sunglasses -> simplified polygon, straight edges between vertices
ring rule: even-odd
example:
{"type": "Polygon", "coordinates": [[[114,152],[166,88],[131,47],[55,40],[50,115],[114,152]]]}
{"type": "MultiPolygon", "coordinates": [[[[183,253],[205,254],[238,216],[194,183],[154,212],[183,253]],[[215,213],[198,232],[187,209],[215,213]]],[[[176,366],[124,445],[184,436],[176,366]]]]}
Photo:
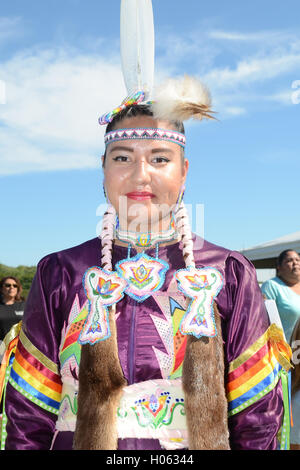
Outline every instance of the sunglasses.
{"type": "Polygon", "coordinates": [[[4,286],[4,287],[8,288],[12,287],[16,288],[19,286],[16,284],[5,283],[4,286]]]}

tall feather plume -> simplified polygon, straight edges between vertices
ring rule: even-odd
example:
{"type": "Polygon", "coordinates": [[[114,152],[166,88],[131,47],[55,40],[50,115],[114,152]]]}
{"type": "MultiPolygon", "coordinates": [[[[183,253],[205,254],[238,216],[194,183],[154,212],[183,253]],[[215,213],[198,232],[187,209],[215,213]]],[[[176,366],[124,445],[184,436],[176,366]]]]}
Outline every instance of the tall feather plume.
{"type": "Polygon", "coordinates": [[[121,0],[120,25],[120,41],[121,59],[124,81],[129,95],[138,91],[145,91],[145,100],[151,99],[153,86],[154,68],[154,34],[153,13],[151,0],[121,0]]]}
{"type": "Polygon", "coordinates": [[[154,101],[152,105],[153,113],[156,118],[177,121],[184,121],[192,118],[200,120],[205,119],[215,119],[211,107],[211,98],[210,93],[206,86],[199,80],[197,78],[186,75],[182,77],[174,79],[169,79],[155,90],[153,98],[154,101]]]}

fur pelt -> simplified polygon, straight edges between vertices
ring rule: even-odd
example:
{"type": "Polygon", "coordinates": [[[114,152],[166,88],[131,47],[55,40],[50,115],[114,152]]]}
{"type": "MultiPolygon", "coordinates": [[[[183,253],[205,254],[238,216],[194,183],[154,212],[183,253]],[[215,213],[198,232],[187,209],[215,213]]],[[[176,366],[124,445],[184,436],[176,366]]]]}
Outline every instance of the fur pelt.
{"type": "Polygon", "coordinates": [[[76,426],[73,444],[74,450],[113,450],[117,449],[118,436],[117,433],[117,409],[122,393],[122,389],[127,383],[124,377],[119,360],[118,353],[114,309],[110,309],[109,319],[111,335],[109,339],[99,342],[93,345],[86,344],[82,346],[79,374],[78,409],[76,426]]]}
{"type": "Polygon", "coordinates": [[[215,318],[218,335],[212,338],[204,337],[197,339],[191,335],[188,338],[183,366],[182,381],[185,394],[185,407],[188,431],[189,449],[194,450],[229,450],[229,437],[227,416],[228,408],[228,404],[225,393],[224,380],[224,359],[220,317],[215,303],[214,306],[215,318]]]}

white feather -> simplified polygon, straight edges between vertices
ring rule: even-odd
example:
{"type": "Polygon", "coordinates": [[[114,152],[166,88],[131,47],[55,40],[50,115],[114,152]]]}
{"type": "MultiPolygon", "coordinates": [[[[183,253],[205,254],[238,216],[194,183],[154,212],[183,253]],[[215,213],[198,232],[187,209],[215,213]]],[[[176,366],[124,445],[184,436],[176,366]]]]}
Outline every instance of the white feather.
{"type": "Polygon", "coordinates": [[[127,89],[128,95],[141,90],[145,91],[146,95],[145,99],[150,99],[152,94],[154,71],[154,29],[152,4],[151,0],[121,0],[120,25],[120,40],[121,60],[124,80],[127,89]]]}
{"type": "MultiPolygon", "coordinates": [[[[209,90],[199,79],[185,75],[185,76],[168,80],[156,89],[154,92],[152,108],[154,113],[154,116],[162,119],[183,120],[193,117],[192,107],[202,107],[207,108],[208,112],[211,105],[211,99],[209,90]],[[189,106],[189,111],[186,110],[189,106]]],[[[199,111],[196,118],[201,119],[199,111]]],[[[196,109],[194,109],[196,115],[197,114],[196,109]]]]}

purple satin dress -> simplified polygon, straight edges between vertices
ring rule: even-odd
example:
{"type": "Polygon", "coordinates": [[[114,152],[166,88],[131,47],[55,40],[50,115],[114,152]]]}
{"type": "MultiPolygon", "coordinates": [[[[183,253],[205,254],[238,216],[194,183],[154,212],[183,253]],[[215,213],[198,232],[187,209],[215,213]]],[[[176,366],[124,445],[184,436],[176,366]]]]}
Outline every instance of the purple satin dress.
{"type": "MultiPolygon", "coordinates": [[[[79,304],[83,305],[86,299],[82,284],[83,276],[88,267],[99,265],[101,247],[99,239],[95,238],[78,246],[44,257],[39,263],[36,275],[28,298],[23,321],[23,329],[30,342],[46,357],[60,368],[59,357],[59,349],[61,341],[61,333],[67,322],[75,297],[78,296],[79,304]]],[[[224,278],[224,284],[216,299],[221,318],[225,360],[225,372],[230,363],[254,343],[269,328],[269,320],[256,278],[254,266],[238,252],[230,251],[194,236],[194,254],[197,267],[209,266],[218,269],[224,278]]],[[[151,379],[162,379],[161,370],[154,349],[165,351],[165,347],[151,317],[153,313],[158,317],[163,315],[156,301],[151,297],[140,303],[126,295],[117,305],[117,331],[120,362],[127,382],[131,384],[151,379]]],[[[281,385],[279,381],[275,388],[255,403],[228,419],[231,449],[277,449],[277,434],[281,426],[283,405],[281,385]]],[[[55,431],[56,415],[32,402],[8,383],[6,395],[7,434],[6,449],[50,449],[55,431]]],[[[185,267],[180,242],[159,249],[159,257],[168,262],[170,267],[161,291],[165,294],[176,270],[185,267]]],[[[136,449],[162,449],[156,439],[121,439],[119,443],[119,449],[127,450],[136,449]]],[[[57,432],[52,449],[72,449],[73,432],[57,432]]],[[[127,248],[114,245],[113,263],[127,257],[127,248]]],[[[155,256],[155,250],[148,250],[147,254],[155,256]]],[[[136,253],[132,249],[132,256],[136,253]]]]}

